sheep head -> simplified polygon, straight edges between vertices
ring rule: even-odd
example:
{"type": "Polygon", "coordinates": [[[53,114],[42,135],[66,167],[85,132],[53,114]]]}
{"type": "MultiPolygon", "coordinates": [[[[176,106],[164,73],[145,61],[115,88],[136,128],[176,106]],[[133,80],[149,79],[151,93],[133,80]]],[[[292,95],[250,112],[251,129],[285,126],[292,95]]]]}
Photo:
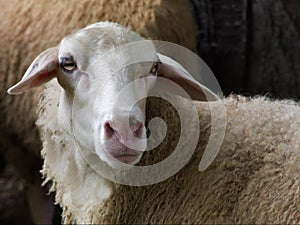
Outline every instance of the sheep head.
{"type": "Polygon", "coordinates": [[[105,22],[91,25],[69,36],[65,37],[57,47],[47,49],[36,58],[26,72],[21,81],[8,90],[8,94],[19,94],[48,82],[53,78],[57,78],[58,82],[62,88],[61,98],[59,104],[59,112],[58,119],[64,128],[76,141],[83,148],[87,148],[96,153],[101,160],[114,167],[125,164],[135,165],[141,158],[143,152],[147,146],[145,119],[145,98],[153,87],[159,82],[159,78],[165,78],[178,84],[194,99],[198,100],[217,99],[215,95],[188,75],[180,65],[168,57],[158,53],[151,41],[138,42],[144,39],[135,32],[114,23],[105,22]]]}

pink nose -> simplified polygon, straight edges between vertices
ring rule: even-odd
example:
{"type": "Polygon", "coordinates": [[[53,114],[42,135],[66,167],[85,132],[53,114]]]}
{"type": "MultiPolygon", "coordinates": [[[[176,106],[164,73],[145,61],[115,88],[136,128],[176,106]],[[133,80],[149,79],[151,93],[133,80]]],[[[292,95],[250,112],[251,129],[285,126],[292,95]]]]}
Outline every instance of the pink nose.
{"type": "MultiPolygon", "coordinates": [[[[127,142],[132,136],[139,138],[141,138],[143,131],[144,123],[140,121],[133,117],[130,117],[129,122],[129,126],[130,130],[126,129],[125,122],[124,123],[120,123],[115,121],[106,121],[104,124],[104,131],[106,138],[110,139],[111,138],[116,137],[121,143],[126,144],[123,142],[127,142]]],[[[126,121],[125,119],[122,121],[126,121]]]]}

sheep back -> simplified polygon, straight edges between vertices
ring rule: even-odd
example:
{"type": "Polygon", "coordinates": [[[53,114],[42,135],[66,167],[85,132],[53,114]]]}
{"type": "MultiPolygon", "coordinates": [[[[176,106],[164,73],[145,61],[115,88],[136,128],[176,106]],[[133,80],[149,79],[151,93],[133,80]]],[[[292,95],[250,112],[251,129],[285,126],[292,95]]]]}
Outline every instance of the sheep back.
{"type": "MultiPolygon", "coordinates": [[[[300,222],[299,199],[299,170],[300,146],[299,141],[300,109],[299,105],[292,101],[272,101],[266,98],[262,97],[252,99],[239,96],[231,96],[224,100],[227,111],[227,126],[223,144],[215,161],[203,173],[197,170],[210,133],[210,109],[207,103],[196,102],[201,123],[201,129],[198,146],[191,160],[179,173],[162,182],[151,186],[135,187],[115,184],[111,195],[100,210],[100,223],[133,223],[173,224],[186,223],[190,224],[235,223],[251,224],[256,223],[291,223],[295,224],[300,222]]],[[[148,118],[161,115],[169,125],[167,137],[161,145],[152,152],[146,153],[139,165],[152,164],[167,156],[174,150],[180,125],[174,109],[168,103],[155,99],[148,103],[148,118]]],[[[211,110],[218,110],[218,106],[210,103],[211,110]]],[[[188,108],[188,104],[180,100],[188,108]]],[[[98,215],[94,211],[93,216],[98,215]]]]}

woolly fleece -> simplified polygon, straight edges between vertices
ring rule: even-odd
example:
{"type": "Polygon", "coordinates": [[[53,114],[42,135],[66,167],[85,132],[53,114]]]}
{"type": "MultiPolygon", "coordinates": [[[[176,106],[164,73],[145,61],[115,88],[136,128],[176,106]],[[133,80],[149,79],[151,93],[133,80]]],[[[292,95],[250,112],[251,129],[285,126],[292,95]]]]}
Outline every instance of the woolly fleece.
{"type": "MultiPolygon", "coordinates": [[[[295,224],[300,222],[299,199],[299,180],[300,134],[299,130],[300,120],[300,106],[292,101],[274,101],[261,97],[251,99],[239,96],[230,96],[224,100],[227,111],[227,128],[222,147],[215,161],[203,172],[198,172],[198,166],[210,134],[210,109],[219,110],[218,105],[194,102],[197,107],[201,124],[201,131],[197,148],[191,160],[179,173],[160,183],[149,186],[135,187],[120,185],[107,181],[90,168],[78,155],[76,148],[70,148],[68,138],[61,135],[55,128],[55,122],[43,126],[43,119],[55,109],[56,101],[52,94],[52,99],[44,99],[51,107],[42,104],[41,116],[39,121],[41,129],[44,133],[44,145],[43,154],[45,161],[43,172],[47,179],[54,181],[53,190],[56,190],[57,201],[61,204],[64,210],[64,223],[125,224],[194,224],[231,223],[256,224],[267,223],[273,224],[282,223],[291,223],[295,224]]],[[[170,104],[156,98],[148,100],[148,119],[158,116],[162,117],[168,125],[168,136],[158,148],[144,155],[139,165],[150,165],[167,157],[175,149],[180,131],[180,125],[176,111],[170,104]]],[[[190,112],[190,103],[178,97],[177,100],[186,111],[187,116],[190,112]]],[[[48,91],[53,92],[56,84],[49,84],[48,91]]],[[[195,129],[191,122],[191,132],[195,129]]]]}

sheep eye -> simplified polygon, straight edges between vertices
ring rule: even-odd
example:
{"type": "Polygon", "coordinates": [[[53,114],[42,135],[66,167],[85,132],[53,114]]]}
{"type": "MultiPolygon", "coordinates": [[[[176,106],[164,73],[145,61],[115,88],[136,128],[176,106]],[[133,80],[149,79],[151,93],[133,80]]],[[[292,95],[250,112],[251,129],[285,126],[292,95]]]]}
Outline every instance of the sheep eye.
{"type": "Polygon", "coordinates": [[[67,72],[71,72],[74,71],[77,67],[77,66],[73,58],[74,57],[63,57],[61,60],[61,68],[67,72]]]}
{"type": "Polygon", "coordinates": [[[150,74],[155,75],[157,74],[159,67],[159,62],[155,62],[152,66],[150,70],[150,74]]]}

